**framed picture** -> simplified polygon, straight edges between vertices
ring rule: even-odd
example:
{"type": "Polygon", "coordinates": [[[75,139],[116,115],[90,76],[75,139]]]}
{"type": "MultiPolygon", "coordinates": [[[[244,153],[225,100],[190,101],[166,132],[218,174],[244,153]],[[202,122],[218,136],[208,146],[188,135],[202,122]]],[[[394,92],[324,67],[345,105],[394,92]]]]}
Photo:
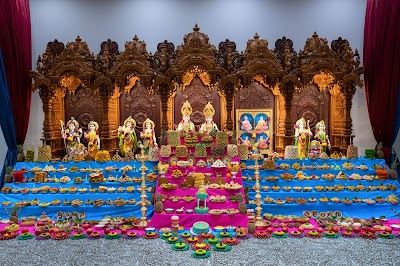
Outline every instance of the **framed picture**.
{"type": "Polygon", "coordinates": [[[272,151],[273,143],[273,109],[237,109],[236,111],[237,123],[236,127],[237,131],[237,139],[239,144],[245,144],[251,149],[254,145],[258,147],[260,153],[265,154],[272,151]]]}

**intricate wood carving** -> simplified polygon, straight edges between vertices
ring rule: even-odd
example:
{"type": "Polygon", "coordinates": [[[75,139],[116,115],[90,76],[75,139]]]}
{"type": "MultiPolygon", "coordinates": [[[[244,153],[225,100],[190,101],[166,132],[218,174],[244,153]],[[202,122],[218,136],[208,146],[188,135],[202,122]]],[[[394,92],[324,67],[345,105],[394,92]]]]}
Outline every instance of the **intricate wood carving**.
{"type": "MultiPolygon", "coordinates": [[[[135,120],[137,125],[136,129],[137,129],[139,133],[142,129],[142,125],[146,118],[150,118],[156,125],[160,125],[160,98],[157,94],[151,93],[143,84],[138,83],[127,93],[122,93],[120,97],[121,121],[124,121],[130,114],[135,120]]],[[[158,130],[155,131],[158,133],[158,130]]]]}
{"type": "Polygon", "coordinates": [[[72,116],[78,121],[81,128],[85,131],[87,130],[87,126],[90,121],[97,121],[99,124],[99,128],[102,129],[103,115],[102,111],[103,103],[102,99],[100,95],[96,95],[93,90],[88,89],[81,87],[79,87],[74,94],[68,92],[65,96],[65,104],[66,116],[65,120],[69,120],[72,116]]]}
{"type": "MultiPolygon", "coordinates": [[[[314,128],[317,122],[323,119],[328,126],[329,124],[330,96],[328,91],[324,90],[321,91],[319,88],[314,85],[309,85],[309,86],[300,90],[296,90],[293,96],[292,102],[291,117],[291,121],[296,121],[302,117],[310,121],[309,125],[314,133],[314,128]]],[[[330,128],[327,126],[327,131],[329,132],[330,128]]]]}
{"type": "Polygon", "coordinates": [[[241,109],[259,109],[274,108],[275,101],[274,96],[271,90],[266,88],[257,82],[253,82],[246,88],[241,90],[236,94],[235,99],[235,104],[236,108],[241,109]]]}
{"type": "Polygon", "coordinates": [[[196,25],[191,33],[185,35],[182,44],[175,49],[175,45],[167,41],[160,43],[154,55],[146,51],[146,43],[136,36],[124,45],[124,50],[120,52],[117,43],[111,40],[101,43],[101,49],[96,58],[86,43],[78,36],[75,41],[64,44],[56,40],[49,42],[43,54],[37,59],[37,71],[30,71],[34,81],[31,89],[39,91],[45,115],[43,141],[52,146],[52,151],[58,155],[63,149],[62,139],[59,133],[59,120],[66,120],[74,115],[85,127],[90,118],[100,122],[102,147],[112,152],[117,148],[116,129],[129,114],[133,115],[140,126],[144,119],[148,116],[163,129],[170,129],[181,119],[180,108],[182,101],[188,99],[194,110],[192,119],[198,126],[203,120],[203,107],[210,100],[217,111],[214,119],[221,129],[233,130],[234,108],[274,108],[275,149],[281,153],[285,146],[293,143],[293,122],[300,116],[310,117],[313,125],[319,118],[328,121],[332,147],[344,151],[352,140],[351,101],[357,86],[362,87],[360,76],[363,71],[357,49],[353,52],[347,40],[341,38],[333,40],[330,48],[327,40],[314,33],[306,42],[303,50],[298,53],[293,49],[293,42],[285,37],[277,40],[273,50],[268,49],[268,41],[256,35],[248,41],[245,52],[237,52],[235,42],[228,40],[219,43],[218,50],[209,41],[209,37],[196,25]]]}
{"type": "MultiPolygon", "coordinates": [[[[199,77],[195,77],[192,81],[190,85],[186,87],[185,91],[177,90],[174,102],[175,110],[175,116],[174,120],[176,124],[182,119],[181,108],[180,108],[187,99],[190,103],[193,110],[191,116],[191,120],[196,126],[200,126],[205,120],[203,112],[204,106],[209,102],[211,102],[215,110],[220,110],[220,101],[217,90],[210,90],[208,86],[204,84],[199,77]]],[[[220,114],[216,112],[214,116],[214,121],[220,128],[220,114]]]]}

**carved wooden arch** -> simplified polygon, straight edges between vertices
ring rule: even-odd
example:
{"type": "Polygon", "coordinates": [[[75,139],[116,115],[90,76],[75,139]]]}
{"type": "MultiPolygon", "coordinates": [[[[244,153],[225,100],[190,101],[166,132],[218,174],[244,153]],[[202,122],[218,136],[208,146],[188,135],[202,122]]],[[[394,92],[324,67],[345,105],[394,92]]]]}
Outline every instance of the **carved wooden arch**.
{"type": "MultiPolygon", "coordinates": [[[[341,38],[333,40],[330,48],[327,40],[319,37],[316,33],[306,41],[303,51],[296,52],[293,48],[293,42],[285,37],[277,40],[273,50],[268,49],[268,41],[256,35],[248,41],[245,52],[237,52],[235,43],[228,40],[219,43],[218,49],[209,42],[209,38],[196,25],[191,33],[184,35],[183,43],[175,49],[175,45],[167,41],[160,43],[154,55],[147,52],[146,43],[135,36],[131,41],[126,42],[124,51],[119,52],[117,43],[109,40],[101,44],[101,50],[96,58],[79,36],[75,40],[65,45],[57,40],[49,42],[43,55],[38,58],[36,72],[32,72],[33,90],[39,89],[45,114],[44,129],[44,140],[52,146],[52,150],[63,150],[59,129],[58,121],[68,119],[65,115],[64,97],[75,90],[92,93],[101,98],[102,114],[101,138],[107,150],[114,151],[117,146],[115,130],[121,122],[120,111],[120,98],[137,90],[142,90],[141,95],[156,93],[161,99],[157,104],[161,111],[158,115],[163,129],[173,128],[175,108],[181,107],[174,100],[177,95],[188,92],[193,85],[205,93],[199,102],[206,100],[217,100],[214,106],[220,115],[220,129],[232,130],[234,117],[230,115],[234,109],[235,93],[244,95],[252,89],[261,94],[260,100],[271,91],[275,101],[276,136],[281,139],[274,142],[281,151],[288,145],[293,143],[293,120],[290,116],[292,104],[292,98],[296,88],[305,91],[315,82],[322,91],[331,95],[330,110],[332,135],[334,146],[343,151],[351,141],[352,137],[350,109],[352,97],[357,86],[363,86],[359,76],[363,73],[357,49],[353,52],[348,41],[341,38]],[[195,66],[203,71],[190,75],[195,66]],[[330,75],[326,80],[323,75],[330,75]]],[[[198,114],[202,113],[203,106],[199,106],[198,114]]]]}

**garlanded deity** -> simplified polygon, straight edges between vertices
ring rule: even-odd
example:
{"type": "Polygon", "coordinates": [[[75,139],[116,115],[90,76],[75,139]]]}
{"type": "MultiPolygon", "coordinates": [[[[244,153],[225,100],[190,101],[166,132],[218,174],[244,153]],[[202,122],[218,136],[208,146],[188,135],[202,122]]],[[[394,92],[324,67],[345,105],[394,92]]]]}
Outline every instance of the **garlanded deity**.
{"type": "Polygon", "coordinates": [[[215,113],[215,110],[210,102],[208,102],[206,106],[204,108],[203,113],[205,117],[205,121],[201,126],[199,131],[202,133],[209,134],[210,134],[210,132],[214,130],[218,130],[218,128],[217,124],[213,122],[213,117],[215,113]]]}
{"type": "Polygon", "coordinates": [[[147,153],[149,149],[150,148],[155,147],[157,146],[155,133],[154,128],[155,130],[155,125],[153,121],[148,118],[143,122],[143,128],[141,134],[140,132],[141,139],[142,137],[144,147],[146,151],[147,153]]]}
{"type": "Polygon", "coordinates": [[[305,159],[308,155],[309,144],[312,137],[312,133],[309,127],[309,122],[308,120],[306,124],[306,120],[302,117],[296,122],[295,127],[295,143],[294,145],[298,147],[298,158],[301,159],[305,159]]]}
{"type": "Polygon", "coordinates": [[[252,130],[252,126],[248,118],[249,117],[245,115],[243,118],[243,120],[240,120],[241,125],[241,129],[245,131],[249,131],[252,130]]]}
{"type": "Polygon", "coordinates": [[[195,128],[194,124],[190,119],[190,117],[192,113],[192,108],[189,102],[187,100],[183,105],[181,109],[182,116],[182,120],[181,121],[178,125],[178,131],[183,131],[187,133],[191,133],[195,132],[195,128]]]}
{"type": "Polygon", "coordinates": [[[66,127],[67,128],[64,128],[64,124],[61,120],[61,134],[64,140],[64,141],[66,148],[67,155],[72,159],[74,159],[77,153],[73,152],[78,146],[79,146],[81,137],[82,137],[82,130],[83,129],[79,128],[79,124],[78,121],[73,118],[75,117],[71,117],[71,119],[67,122],[66,127]]]}
{"type": "Polygon", "coordinates": [[[264,131],[268,130],[267,121],[268,123],[269,119],[268,117],[265,121],[263,116],[260,116],[259,120],[256,125],[255,130],[260,131],[264,131]]]}
{"type": "Polygon", "coordinates": [[[331,147],[328,134],[326,133],[326,129],[325,125],[324,120],[322,120],[316,124],[316,129],[314,138],[320,142],[321,146],[321,152],[326,152],[327,147],[329,150],[331,147]]]}
{"type": "Polygon", "coordinates": [[[99,149],[100,151],[100,144],[99,131],[99,127],[98,123],[94,121],[90,121],[88,124],[88,132],[87,130],[84,134],[84,136],[88,144],[88,148],[87,148],[89,156],[93,158],[94,159],[99,149]]]}
{"type": "Polygon", "coordinates": [[[118,130],[118,136],[120,140],[119,145],[120,152],[123,157],[127,152],[135,152],[137,148],[137,138],[135,130],[136,125],[136,121],[131,117],[133,116],[129,116],[124,122],[124,125],[119,127],[118,130]]]}

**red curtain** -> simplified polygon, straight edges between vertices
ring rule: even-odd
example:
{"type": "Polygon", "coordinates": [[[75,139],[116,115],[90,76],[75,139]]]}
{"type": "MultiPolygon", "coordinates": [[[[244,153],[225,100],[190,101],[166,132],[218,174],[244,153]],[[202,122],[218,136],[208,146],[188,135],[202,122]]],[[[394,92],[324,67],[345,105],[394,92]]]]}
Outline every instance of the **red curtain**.
{"type": "Polygon", "coordinates": [[[17,144],[22,144],[24,143],[28,127],[30,111],[31,97],[32,93],[31,88],[31,80],[29,72],[32,68],[31,41],[31,28],[29,0],[2,0],[0,3],[0,48],[2,51],[8,84],[9,94],[11,102],[15,127],[17,144]]]}
{"type": "Polygon", "coordinates": [[[397,101],[399,92],[400,80],[400,1],[396,0],[368,0],[366,10],[364,33],[364,37],[363,60],[365,68],[365,85],[368,110],[374,136],[377,142],[383,142],[386,162],[390,166],[390,160],[391,148],[397,135],[395,127],[395,122],[397,114],[397,101]]]}

